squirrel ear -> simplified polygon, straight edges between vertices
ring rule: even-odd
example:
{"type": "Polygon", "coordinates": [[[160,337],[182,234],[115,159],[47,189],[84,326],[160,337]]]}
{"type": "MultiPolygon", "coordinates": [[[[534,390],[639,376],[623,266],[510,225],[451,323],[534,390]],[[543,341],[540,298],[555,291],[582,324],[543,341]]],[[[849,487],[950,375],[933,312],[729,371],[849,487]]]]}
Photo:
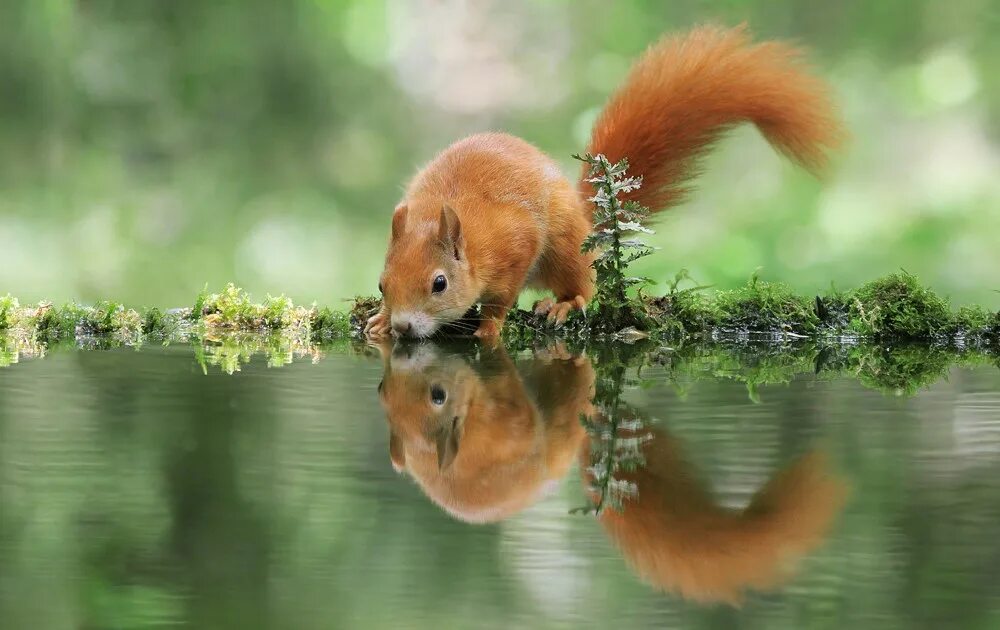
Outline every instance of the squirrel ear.
{"type": "Polygon", "coordinates": [[[392,219],[392,226],[391,231],[393,241],[394,240],[402,235],[405,227],[408,208],[405,204],[400,204],[395,208],[392,219]]]}
{"type": "Polygon", "coordinates": [[[390,459],[393,467],[396,472],[401,472],[405,469],[406,465],[405,451],[401,440],[395,432],[390,430],[390,442],[389,446],[390,454],[390,459]]]}
{"type": "Polygon", "coordinates": [[[436,447],[439,471],[445,471],[450,467],[456,458],[458,453],[463,430],[462,424],[459,418],[455,417],[452,422],[450,428],[443,428],[439,429],[436,435],[436,447]]]}
{"type": "Polygon", "coordinates": [[[449,206],[446,203],[442,208],[439,221],[439,239],[441,243],[453,249],[456,259],[460,258],[460,253],[462,242],[462,237],[461,224],[457,213],[449,206]]]}

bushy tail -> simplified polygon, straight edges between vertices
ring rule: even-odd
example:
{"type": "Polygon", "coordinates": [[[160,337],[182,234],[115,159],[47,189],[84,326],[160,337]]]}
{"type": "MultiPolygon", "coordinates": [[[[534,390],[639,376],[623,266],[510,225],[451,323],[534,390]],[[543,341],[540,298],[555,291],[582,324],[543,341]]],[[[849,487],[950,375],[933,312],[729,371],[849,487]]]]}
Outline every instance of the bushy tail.
{"type": "MultiPolygon", "coordinates": [[[[836,147],[844,135],[825,84],[807,72],[800,50],[783,42],[751,43],[743,25],[730,30],[706,25],[681,36],[669,36],[654,44],[634,66],[622,86],[614,93],[596,122],[588,151],[594,154],[602,153],[613,162],[627,157],[630,175],[643,175],[643,186],[626,197],[657,211],[679,203],[690,190],[690,182],[699,172],[702,157],[727,130],[743,122],[753,122],[776,150],[815,173],[825,165],[827,151],[836,147]]],[[[590,192],[589,184],[581,182],[581,190],[590,192]]]]}

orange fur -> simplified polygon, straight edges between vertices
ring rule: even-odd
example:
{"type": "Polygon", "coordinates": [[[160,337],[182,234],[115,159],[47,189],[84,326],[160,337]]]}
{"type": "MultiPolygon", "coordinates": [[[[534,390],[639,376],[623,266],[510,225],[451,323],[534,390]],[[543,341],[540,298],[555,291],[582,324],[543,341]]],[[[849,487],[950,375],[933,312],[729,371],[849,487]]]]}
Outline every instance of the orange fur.
{"type": "MultiPolygon", "coordinates": [[[[667,37],[651,47],[633,67],[621,88],[612,96],[596,122],[588,151],[603,154],[613,162],[627,157],[630,175],[643,175],[643,186],[628,197],[656,211],[680,202],[689,191],[689,181],[698,174],[700,161],[714,143],[727,131],[742,122],[752,122],[777,150],[811,171],[819,172],[826,163],[826,151],[839,145],[844,134],[824,83],[807,72],[801,50],[781,42],[750,43],[744,26],[732,29],[704,26],[682,36],[667,37]]],[[[587,193],[589,184],[580,183],[587,193]]]]}
{"type": "MultiPolygon", "coordinates": [[[[539,305],[554,320],[563,321],[571,308],[582,308],[593,294],[592,257],[579,252],[592,221],[589,184],[570,182],[547,156],[529,143],[505,134],[489,133],[464,138],[444,151],[415,176],[394,215],[392,235],[382,276],[383,308],[365,327],[370,335],[398,334],[429,337],[442,323],[456,320],[478,302],[484,311],[476,336],[495,337],[521,289],[530,285],[551,290],[557,299],[539,305]],[[447,290],[433,293],[431,281],[439,275],[447,277],[447,290]]],[[[797,49],[776,41],[751,45],[743,28],[700,27],[685,35],[664,38],[646,52],[608,103],[595,125],[589,150],[615,160],[628,157],[631,175],[643,175],[643,186],[629,197],[656,211],[681,201],[705,153],[724,132],[743,121],[755,124],[775,148],[814,172],[824,165],[826,152],[837,145],[842,134],[823,83],[806,72],[797,49]]]]}
{"type": "Polygon", "coordinates": [[[845,483],[831,474],[824,454],[815,450],[778,473],[754,495],[748,507],[741,511],[719,507],[684,458],[679,442],[658,428],[643,449],[647,464],[633,472],[616,475],[637,484],[637,497],[625,500],[621,513],[606,508],[599,521],[639,576],[657,587],[693,600],[738,605],[747,590],[768,591],[781,585],[793,572],[797,560],[822,543],[831,522],[843,506],[847,491],[845,483]]]}
{"type": "Polygon", "coordinates": [[[567,474],[586,435],[578,420],[580,413],[589,413],[594,377],[590,363],[584,359],[538,357],[525,367],[523,378],[502,348],[472,364],[435,346],[423,344],[414,351],[415,356],[405,356],[409,349],[398,348],[395,356],[386,344],[382,349],[385,364],[380,396],[390,428],[390,455],[395,469],[408,472],[429,498],[454,517],[470,523],[496,522],[524,509],[542,497],[547,489],[567,474]],[[444,405],[433,405],[428,391],[436,386],[448,395],[444,405]]]}

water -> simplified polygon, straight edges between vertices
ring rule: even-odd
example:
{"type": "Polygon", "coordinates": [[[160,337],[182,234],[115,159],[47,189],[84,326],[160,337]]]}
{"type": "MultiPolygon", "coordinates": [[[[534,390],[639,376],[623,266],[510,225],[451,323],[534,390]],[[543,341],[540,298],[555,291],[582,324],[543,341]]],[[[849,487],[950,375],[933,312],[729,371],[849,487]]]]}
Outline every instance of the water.
{"type": "Polygon", "coordinates": [[[888,396],[847,377],[797,376],[786,384],[761,386],[751,395],[744,383],[707,373],[672,376],[657,366],[644,368],[640,384],[626,386],[617,426],[597,417],[595,431],[615,438],[615,448],[588,436],[577,415],[588,410],[595,377],[603,397],[618,390],[615,373],[561,350],[514,355],[418,346],[380,357],[374,352],[336,351],[273,369],[259,356],[230,376],[214,364],[202,369],[189,347],[54,352],[0,370],[0,628],[229,628],[650,627],[996,627],[1000,622],[1000,598],[994,585],[1000,563],[1000,372],[994,367],[958,368],[913,397],[888,396]],[[636,444],[644,461],[632,472],[618,470],[599,517],[570,511],[600,502],[581,466],[611,451],[625,464],[636,444]]]}

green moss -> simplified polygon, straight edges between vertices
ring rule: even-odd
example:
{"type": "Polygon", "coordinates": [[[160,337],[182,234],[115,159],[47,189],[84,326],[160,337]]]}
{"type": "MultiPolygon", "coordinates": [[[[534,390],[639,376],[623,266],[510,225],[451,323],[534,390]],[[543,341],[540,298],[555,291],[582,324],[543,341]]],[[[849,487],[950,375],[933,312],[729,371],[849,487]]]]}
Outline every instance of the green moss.
{"type": "Polygon", "coordinates": [[[789,333],[807,335],[815,331],[819,323],[812,301],[796,294],[784,284],[760,281],[755,274],[746,286],[731,290],[719,291],[710,307],[711,325],[727,332],[743,333],[754,332],[789,333]]]}
{"type": "Polygon", "coordinates": [[[153,307],[144,311],[142,315],[142,328],[143,334],[154,337],[161,338],[168,338],[181,332],[185,320],[183,312],[177,311],[172,311],[164,312],[157,308],[153,307]]]}
{"type": "Polygon", "coordinates": [[[712,326],[716,316],[704,291],[707,287],[696,285],[681,289],[680,284],[685,281],[694,284],[687,271],[683,268],[670,282],[667,293],[661,297],[648,299],[647,312],[658,323],[660,331],[668,337],[679,337],[686,334],[704,332],[712,326]]]}
{"type": "Polygon", "coordinates": [[[190,318],[195,321],[200,321],[205,314],[205,306],[210,296],[207,285],[199,292],[199,293],[192,307],[190,314],[190,318]]]}
{"type": "Polygon", "coordinates": [[[115,302],[103,301],[89,309],[85,308],[79,311],[81,315],[77,324],[77,328],[87,335],[107,335],[112,336],[135,343],[141,339],[143,332],[143,318],[138,312],[123,305],[115,302]]]}
{"type": "Polygon", "coordinates": [[[964,306],[955,314],[954,321],[955,328],[962,331],[977,331],[989,328],[998,315],[997,313],[992,313],[978,306],[964,306]]]}
{"type": "MultiPolygon", "coordinates": [[[[778,337],[838,338],[887,342],[919,341],[1000,350],[1000,314],[976,307],[965,307],[952,314],[946,301],[918,283],[915,277],[903,272],[869,283],[854,291],[830,291],[826,295],[808,298],[796,294],[784,284],[761,281],[755,276],[743,287],[709,293],[702,286],[679,287],[680,282],[691,279],[683,271],[674,278],[665,295],[651,298],[636,296],[635,304],[654,325],[641,328],[656,339],[673,342],[683,339],[757,336],[778,337]]],[[[504,339],[525,346],[544,338],[610,340],[618,338],[586,318],[572,319],[561,330],[554,330],[529,312],[515,309],[509,316],[504,339]]]]}
{"type": "Polygon", "coordinates": [[[0,298],[0,331],[9,329],[13,327],[20,309],[20,305],[18,299],[8,294],[0,298]]]}
{"type": "MultiPolygon", "coordinates": [[[[760,313],[781,314],[803,321],[806,300],[789,300],[787,288],[756,281],[741,289],[723,294],[718,304],[699,288],[679,290],[674,286],[667,296],[641,302],[662,321],[674,321],[686,332],[668,347],[658,336],[631,336],[626,343],[594,336],[585,317],[577,312],[562,329],[554,330],[527,311],[513,311],[503,339],[511,351],[550,344],[556,338],[574,352],[587,351],[601,372],[630,370],[629,387],[665,380],[681,389],[703,379],[731,379],[744,383],[752,401],[766,397],[765,387],[784,385],[800,375],[855,377],[865,386],[894,395],[911,395],[946,375],[953,365],[1000,362],[996,334],[1000,329],[1000,315],[971,307],[949,316],[950,329],[964,335],[964,342],[906,343],[845,343],[825,334],[841,312],[848,313],[848,301],[824,297],[825,308],[815,307],[816,331],[808,341],[783,335],[781,341],[754,341],[746,335],[720,333],[717,322],[727,322],[735,332],[769,329],[773,322],[760,313]],[[642,369],[654,360],[665,369],[652,375],[642,369]],[[699,341],[687,330],[712,332],[699,341]],[[984,343],[970,344],[972,332],[984,343]]],[[[0,367],[28,357],[41,356],[58,342],[90,348],[136,345],[149,338],[192,342],[202,369],[234,373],[256,356],[264,356],[269,366],[279,366],[304,358],[315,361],[322,357],[322,348],[332,340],[346,341],[380,304],[372,298],[356,300],[351,312],[296,307],[286,298],[271,299],[257,305],[236,288],[206,298],[202,321],[192,323],[188,309],[146,310],[142,315],[120,304],[104,302],[88,308],[77,305],[24,307],[12,299],[4,300],[6,329],[0,336],[0,367]],[[308,312],[305,328],[297,323],[298,312],[308,312]],[[249,330],[232,327],[249,324],[249,330]]],[[[782,334],[795,326],[776,328],[782,334]]]]}
{"type": "Polygon", "coordinates": [[[209,330],[264,331],[281,331],[287,334],[308,336],[314,309],[294,305],[291,299],[283,295],[276,297],[268,295],[263,303],[254,303],[246,292],[230,283],[222,292],[201,297],[196,300],[194,313],[200,313],[200,323],[209,330]]]}
{"type": "Polygon", "coordinates": [[[78,324],[86,318],[86,309],[78,305],[70,303],[58,308],[50,306],[41,310],[35,326],[37,336],[41,339],[50,342],[61,339],[71,339],[75,337],[78,324]]]}
{"type": "Polygon", "coordinates": [[[987,350],[991,348],[994,353],[1000,354],[1000,312],[991,312],[977,306],[966,306],[960,308],[953,316],[948,335],[955,343],[966,347],[977,348],[987,350]]]}
{"type": "Polygon", "coordinates": [[[202,301],[200,296],[196,303],[202,302],[201,315],[204,322],[216,327],[236,329],[244,326],[258,328],[263,328],[261,317],[264,309],[259,305],[255,307],[247,294],[241,289],[230,283],[219,293],[209,295],[202,301]]]}
{"type": "Polygon", "coordinates": [[[337,338],[346,337],[351,334],[351,320],[349,314],[339,311],[335,311],[328,308],[324,308],[313,312],[311,320],[311,334],[313,339],[319,341],[337,338]]]}
{"type": "Polygon", "coordinates": [[[660,323],[662,331],[674,336],[679,336],[688,333],[696,333],[707,330],[711,327],[716,318],[705,295],[689,290],[681,292],[669,293],[652,301],[651,315],[660,323]]]}
{"type": "Polygon", "coordinates": [[[190,311],[186,309],[172,309],[165,312],[155,307],[142,311],[142,331],[144,335],[161,340],[185,336],[190,329],[190,311]]]}
{"type": "Polygon", "coordinates": [[[35,306],[23,306],[17,298],[9,294],[0,298],[0,332],[12,331],[16,334],[21,334],[29,331],[33,331],[40,317],[51,305],[45,303],[41,303],[35,306]]]}
{"type": "Polygon", "coordinates": [[[930,340],[939,338],[953,330],[951,312],[947,301],[929,289],[920,285],[916,277],[904,271],[868,283],[849,294],[846,298],[850,320],[847,325],[848,330],[861,336],[882,340],[930,340]]]}
{"type": "Polygon", "coordinates": [[[89,307],[71,303],[57,308],[45,302],[35,307],[24,307],[12,296],[0,297],[0,336],[38,339],[46,344],[62,340],[104,338],[128,345],[140,345],[147,337],[162,341],[187,341],[193,334],[210,340],[226,332],[268,334],[273,333],[297,340],[329,340],[348,337],[351,333],[348,314],[328,309],[297,306],[287,296],[269,297],[257,304],[242,290],[230,283],[222,292],[214,294],[203,291],[191,309],[182,308],[163,311],[157,308],[144,309],[141,313],[116,302],[103,301],[89,307]]]}
{"type": "MultiPolygon", "coordinates": [[[[912,393],[945,374],[948,366],[975,356],[1000,363],[1000,313],[968,306],[951,313],[947,303],[903,271],[865,285],[855,291],[829,293],[811,300],[797,295],[786,286],[753,278],[742,288],[712,293],[697,285],[682,270],[662,297],[635,296],[635,306],[651,323],[646,329],[607,330],[588,313],[574,312],[559,329],[527,310],[512,310],[502,340],[512,350],[532,348],[559,340],[574,351],[585,350],[600,361],[627,362],[616,353],[645,356],[655,347],[672,346],[671,373],[683,370],[744,381],[752,398],[757,400],[759,387],[784,383],[798,373],[847,374],[859,377],[867,386],[894,393],[912,393]],[[925,344],[896,351],[895,346],[912,340],[925,344]],[[748,343],[754,339],[771,341],[759,347],[748,343]],[[845,339],[862,345],[844,345],[845,339]]],[[[96,347],[143,344],[149,338],[165,343],[194,341],[198,346],[202,364],[233,372],[254,354],[266,354],[269,365],[283,365],[299,355],[317,356],[318,345],[360,337],[364,323],[382,307],[379,298],[356,297],[349,311],[297,306],[286,296],[270,297],[258,304],[232,283],[219,293],[201,292],[192,309],[147,309],[140,312],[115,302],[100,302],[94,306],[41,304],[26,307],[9,294],[0,299],[0,366],[37,354],[59,342],[96,347]]],[[[468,337],[479,321],[474,308],[458,323],[440,330],[441,337],[468,337]]]]}

